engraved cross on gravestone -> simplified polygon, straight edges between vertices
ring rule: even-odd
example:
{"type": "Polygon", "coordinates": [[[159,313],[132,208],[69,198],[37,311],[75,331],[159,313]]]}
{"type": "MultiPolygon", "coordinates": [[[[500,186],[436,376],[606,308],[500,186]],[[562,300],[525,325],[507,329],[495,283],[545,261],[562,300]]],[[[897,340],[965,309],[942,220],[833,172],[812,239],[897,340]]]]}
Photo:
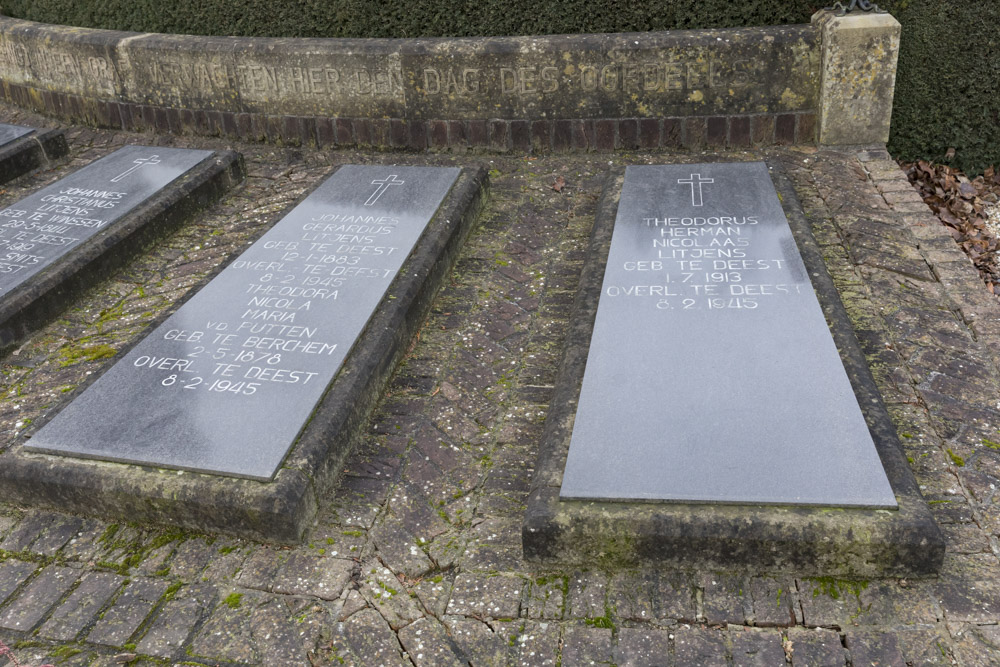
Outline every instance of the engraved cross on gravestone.
{"type": "Polygon", "coordinates": [[[372,181],[372,185],[376,185],[378,186],[375,191],[364,204],[364,206],[369,207],[373,206],[390,185],[401,185],[406,182],[403,180],[397,180],[398,176],[396,174],[392,174],[380,180],[378,179],[372,181]]]}
{"type": "Polygon", "coordinates": [[[147,164],[152,165],[159,164],[160,162],[159,156],[154,154],[148,157],[135,159],[133,166],[127,169],[110,180],[113,183],[118,183],[129,175],[147,164]]]}
{"type": "Polygon", "coordinates": [[[676,180],[678,184],[689,184],[691,187],[692,205],[696,207],[700,207],[704,205],[703,198],[703,192],[702,185],[714,183],[714,179],[710,178],[702,179],[701,174],[691,174],[689,178],[676,180]]]}

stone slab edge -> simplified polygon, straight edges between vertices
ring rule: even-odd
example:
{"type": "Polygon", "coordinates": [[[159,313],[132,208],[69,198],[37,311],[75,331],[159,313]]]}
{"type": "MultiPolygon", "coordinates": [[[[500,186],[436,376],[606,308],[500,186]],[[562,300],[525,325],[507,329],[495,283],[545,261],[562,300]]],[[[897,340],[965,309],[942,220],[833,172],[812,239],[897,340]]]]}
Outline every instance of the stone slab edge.
{"type": "MultiPolygon", "coordinates": [[[[334,485],[346,457],[412,339],[424,321],[438,288],[444,283],[488,195],[489,180],[484,168],[462,168],[461,173],[394,281],[274,479],[268,482],[24,452],[19,442],[0,456],[0,498],[9,502],[116,519],[172,525],[200,532],[222,532],[260,540],[298,544],[317,513],[319,496],[334,485]]],[[[183,303],[183,299],[146,328],[151,332],[183,303]]],[[[85,389],[90,381],[53,407],[51,414],[85,389]]],[[[238,252],[203,281],[204,285],[237,256],[238,252]]],[[[106,363],[105,370],[127,352],[127,348],[106,363]]],[[[49,420],[45,419],[31,426],[32,433],[49,420]]]]}
{"type": "Polygon", "coordinates": [[[195,213],[221,198],[226,191],[244,179],[245,171],[242,155],[232,151],[217,151],[179,178],[102,231],[87,239],[0,299],[0,352],[8,352],[29,334],[55,317],[84,290],[109,275],[158,239],[175,229],[195,213]]]}
{"type": "Polygon", "coordinates": [[[624,170],[610,172],[598,209],[560,373],[552,399],[522,527],[523,554],[530,561],[588,565],[599,563],[620,567],[652,562],[672,566],[690,566],[852,577],[931,575],[939,570],[944,556],[944,542],[913,476],[843,306],[788,178],[775,167],[771,173],[794,235],[897,500],[899,511],[828,508],[810,508],[659,503],[559,501],[559,492],[623,180],[624,170]]]}
{"type": "Polygon", "coordinates": [[[0,149],[0,184],[6,183],[28,173],[47,165],[52,161],[62,157],[68,153],[68,145],[62,130],[39,128],[32,133],[21,137],[0,149]]]}

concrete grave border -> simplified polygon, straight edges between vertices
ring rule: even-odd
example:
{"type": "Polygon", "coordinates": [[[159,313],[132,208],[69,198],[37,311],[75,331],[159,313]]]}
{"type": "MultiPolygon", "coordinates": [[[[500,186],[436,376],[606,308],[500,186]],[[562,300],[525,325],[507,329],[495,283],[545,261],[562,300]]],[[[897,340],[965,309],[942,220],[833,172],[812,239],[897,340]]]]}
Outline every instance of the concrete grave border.
{"type": "Polygon", "coordinates": [[[886,143],[901,26],[889,15],[837,15],[821,10],[810,24],[733,29],[523,37],[384,39],[250,38],[147,34],[48,25],[0,16],[0,99],[71,121],[127,130],[220,135],[235,139],[326,146],[370,146],[421,150],[481,147],[503,152],[725,147],[804,143],[847,144],[886,143]]]}
{"type": "MultiPolygon", "coordinates": [[[[127,464],[24,452],[22,439],[0,455],[0,497],[5,501],[109,518],[179,526],[190,530],[228,533],[262,540],[297,544],[315,517],[321,495],[332,487],[362,427],[382,395],[388,381],[426,317],[438,288],[447,278],[488,194],[489,181],[485,169],[465,167],[408,257],[273,480],[269,482],[127,464]]],[[[49,416],[68,403],[101,374],[96,372],[92,379],[52,406],[49,416]]],[[[150,333],[183,303],[184,299],[148,326],[150,333]]],[[[239,251],[202,282],[203,286],[235,258],[239,251]]],[[[43,419],[31,425],[28,437],[49,420],[43,419]]],[[[325,180],[321,180],[285,211],[290,210],[325,180]]],[[[105,371],[129,348],[105,364],[105,371]]]]}
{"type": "Polygon", "coordinates": [[[0,299],[0,353],[9,351],[30,333],[55,317],[82,292],[111,273],[148,247],[151,243],[175,229],[194,214],[220,199],[229,189],[243,180],[245,173],[242,155],[232,151],[216,151],[156,194],[101,231],[76,246],[0,299]]]}
{"type": "Polygon", "coordinates": [[[65,156],[68,152],[68,145],[62,130],[42,128],[35,128],[33,132],[23,136],[0,148],[0,184],[6,183],[30,172],[45,166],[52,161],[65,156]]]}
{"type": "Polygon", "coordinates": [[[609,173],[599,206],[565,347],[565,352],[547,420],[522,528],[523,553],[528,561],[629,566],[648,561],[673,566],[691,566],[853,577],[929,575],[938,571],[944,558],[944,541],[909,467],[844,307],[825,265],[789,179],[775,165],[769,164],[782,204],[876,446],[899,506],[897,511],[857,509],[665,503],[560,501],[559,492],[587,357],[624,175],[622,168],[609,173]]]}

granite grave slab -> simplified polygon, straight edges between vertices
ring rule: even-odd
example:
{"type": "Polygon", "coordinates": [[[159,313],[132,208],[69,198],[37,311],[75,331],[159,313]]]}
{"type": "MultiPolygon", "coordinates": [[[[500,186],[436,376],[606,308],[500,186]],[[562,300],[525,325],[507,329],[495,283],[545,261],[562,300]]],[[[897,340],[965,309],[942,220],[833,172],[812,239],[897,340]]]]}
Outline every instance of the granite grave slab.
{"type": "Polygon", "coordinates": [[[0,183],[5,183],[48,164],[52,161],[65,155],[69,150],[64,134],[61,130],[38,128],[4,123],[0,123],[0,183]]]}
{"type": "Polygon", "coordinates": [[[636,166],[610,173],[600,202],[566,344],[566,351],[548,414],[522,529],[522,544],[527,560],[619,567],[644,563],[839,576],[928,575],[941,567],[945,545],[899,445],[897,436],[790,182],[780,170],[761,163],[636,166]]]}
{"type": "Polygon", "coordinates": [[[896,502],[764,163],[631,166],[627,168],[561,490],[561,498],[868,507],[894,509],[896,502]]]}
{"type": "Polygon", "coordinates": [[[87,383],[54,404],[52,415],[33,424],[24,439],[0,453],[0,499],[134,521],[149,521],[289,543],[298,542],[314,518],[321,498],[337,482],[347,456],[427,314],[437,289],[445,281],[486,198],[489,180],[484,168],[460,168],[344,167],[307,196],[267,234],[193,291],[186,303],[150,326],[149,333],[87,383]],[[128,442],[95,423],[103,418],[135,438],[128,442]],[[123,378],[133,396],[122,397],[114,378],[123,378]],[[63,441],[76,449],[55,454],[27,449],[57,451],[63,441]],[[111,436],[112,447],[101,450],[97,437],[111,436]],[[173,453],[174,457],[152,462],[152,454],[173,453]],[[128,416],[138,420],[145,430],[126,423],[128,416]],[[201,450],[190,447],[187,437],[197,438],[201,450]]]}
{"type": "Polygon", "coordinates": [[[123,262],[145,242],[173,228],[192,211],[214,200],[232,183],[242,179],[242,168],[238,154],[198,150],[128,145],[88,165],[0,211],[0,346],[9,347],[31,329],[59,310],[66,300],[93,280],[123,262]]]}
{"type": "Polygon", "coordinates": [[[25,136],[34,132],[34,128],[6,123],[0,123],[0,147],[5,146],[19,138],[25,136]]]}
{"type": "Polygon", "coordinates": [[[270,480],[460,171],[456,168],[394,167],[348,165],[340,169],[131,351],[29,441],[28,450],[270,480]]]}

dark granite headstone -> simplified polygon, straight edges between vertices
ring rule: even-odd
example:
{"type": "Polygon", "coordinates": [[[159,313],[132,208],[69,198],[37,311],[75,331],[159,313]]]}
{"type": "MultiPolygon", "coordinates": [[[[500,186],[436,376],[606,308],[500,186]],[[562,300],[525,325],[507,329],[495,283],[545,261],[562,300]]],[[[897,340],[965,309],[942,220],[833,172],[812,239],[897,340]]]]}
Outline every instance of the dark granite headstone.
{"type": "Polygon", "coordinates": [[[588,499],[895,508],[897,504],[764,163],[719,163],[715,164],[638,166],[627,168],[560,494],[562,499],[588,499]]]}
{"type": "Polygon", "coordinates": [[[127,146],[86,166],[53,184],[5,208],[0,211],[0,299],[8,293],[94,235],[112,226],[114,222],[167,186],[193,167],[212,155],[211,151],[139,146],[127,146]]]}
{"type": "Polygon", "coordinates": [[[35,132],[34,128],[4,123],[0,123],[0,146],[6,145],[19,138],[35,132]]]}
{"type": "Polygon", "coordinates": [[[0,183],[5,183],[32,171],[50,164],[54,160],[67,155],[68,147],[63,130],[30,127],[0,123],[0,183]]]}
{"type": "Polygon", "coordinates": [[[461,171],[456,168],[351,166],[341,168],[36,434],[28,443],[29,450],[215,473],[264,480],[271,479],[372,315],[426,226],[461,171]]]}

